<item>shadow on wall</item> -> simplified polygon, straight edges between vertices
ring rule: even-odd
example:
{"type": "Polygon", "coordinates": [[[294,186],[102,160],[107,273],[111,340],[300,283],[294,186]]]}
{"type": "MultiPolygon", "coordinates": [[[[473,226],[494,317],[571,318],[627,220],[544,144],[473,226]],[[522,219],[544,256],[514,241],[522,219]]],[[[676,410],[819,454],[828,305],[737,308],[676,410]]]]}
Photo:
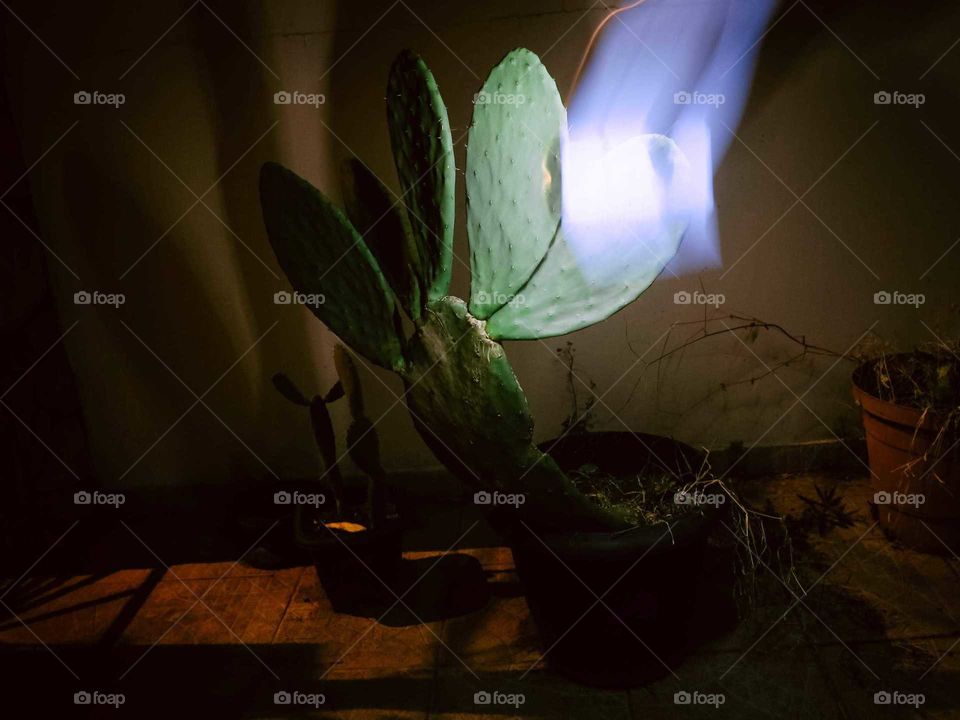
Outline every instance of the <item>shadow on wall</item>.
{"type": "MultiPolygon", "coordinates": [[[[248,214],[240,213],[240,203],[254,205],[256,166],[249,158],[252,143],[272,127],[272,109],[262,98],[269,97],[255,60],[243,61],[245,51],[212,15],[198,8],[184,19],[179,29],[193,39],[187,48],[160,46],[132,68],[125,79],[130,111],[81,127],[85,143],[73,142],[64,167],[65,209],[77,247],[84,248],[84,280],[92,289],[117,288],[128,301],[115,314],[84,307],[67,309],[81,320],[78,347],[88,392],[87,413],[95,437],[103,483],[116,485],[238,480],[250,475],[256,462],[231,434],[253,441],[249,419],[261,403],[264,345],[246,353],[275,320],[257,296],[272,297],[272,271],[257,260],[266,251],[248,214]],[[242,77],[245,93],[238,92],[237,79],[242,77]],[[238,194],[240,182],[253,187],[238,194]],[[213,383],[229,370],[208,396],[213,383]]],[[[253,149],[269,155],[271,142],[268,132],[253,149]]],[[[249,35],[249,28],[237,25],[242,17],[225,18],[240,34],[249,35]]],[[[119,57],[116,66],[127,67],[127,59],[119,57]]]]}
{"type": "MultiPolygon", "coordinates": [[[[96,25],[102,44],[89,46],[47,17],[23,18],[66,57],[80,81],[44,62],[46,51],[8,25],[4,31],[16,39],[7,52],[23,54],[16,63],[19,121],[30,161],[40,156],[70,123],[77,122],[31,175],[45,239],[79,277],[58,266],[52,273],[65,323],[79,322],[67,345],[77,373],[100,483],[107,486],[249,482],[314,465],[312,448],[269,385],[269,376],[279,368],[310,377],[327,371],[309,355],[322,330],[305,309],[274,305],[274,293],[289,286],[276,264],[262,228],[257,187],[258,169],[265,160],[282,158],[279,136],[285,124],[296,137],[318,135],[317,127],[286,116],[272,101],[281,83],[273,76],[274,56],[289,54],[289,37],[261,33],[274,22],[252,4],[209,3],[210,11],[199,5],[183,16],[154,48],[146,49],[177,17],[157,8],[87,9],[88,15],[72,17],[76,10],[65,5],[61,21],[96,25]],[[123,91],[127,101],[118,108],[74,105],[71,101],[78,87],[123,91]],[[124,301],[119,307],[75,305],[74,292],[122,293],[124,301]],[[110,34],[102,28],[127,25],[143,32],[110,34]]],[[[324,166],[323,152],[314,152],[313,165],[324,166]]]]}

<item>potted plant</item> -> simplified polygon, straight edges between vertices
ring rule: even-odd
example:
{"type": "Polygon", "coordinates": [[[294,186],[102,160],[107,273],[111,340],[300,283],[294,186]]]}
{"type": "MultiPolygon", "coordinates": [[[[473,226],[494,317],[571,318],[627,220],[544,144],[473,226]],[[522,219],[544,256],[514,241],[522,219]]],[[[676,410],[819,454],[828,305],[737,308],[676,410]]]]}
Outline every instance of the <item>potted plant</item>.
{"type": "Polygon", "coordinates": [[[947,553],[960,546],[960,467],[956,445],[960,437],[960,361],[954,348],[941,344],[933,348],[876,357],[861,363],[853,374],[854,399],[861,408],[874,493],[873,504],[881,526],[908,546],[921,551],[947,553]]]}
{"type": "MultiPolygon", "coordinates": [[[[703,463],[680,445],[648,439],[646,451],[612,455],[602,444],[569,452],[566,444],[544,452],[533,443],[533,418],[500,342],[558,336],[600,322],[640,296],[676,252],[687,223],[672,213],[645,236],[591,249],[588,258],[561,223],[561,147],[567,140],[566,112],[553,79],[534,53],[518,48],[493,69],[475,100],[465,169],[472,291],[468,302],[448,294],[452,269],[456,170],[447,112],[435,81],[422,58],[403,51],[390,69],[386,98],[388,127],[403,195],[397,200],[358,159],[343,164],[344,212],[308,182],[278,164],[268,163],[261,170],[260,193],[266,230],[278,261],[296,290],[330,299],[310,309],[355,352],[403,378],[404,398],[418,432],[439,459],[477,493],[476,501],[490,506],[491,520],[509,536],[546,648],[558,641],[557,623],[580,611],[614,613],[607,621],[586,624],[594,633],[569,633],[582,657],[564,646],[547,654],[564,670],[590,681],[632,682],[668,671],[662,666],[688,645],[676,641],[675,629],[688,624],[694,586],[701,573],[707,533],[720,511],[722,492],[699,469],[703,463]],[[659,521],[653,525],[630,496],[639,490],[649,493],[659,521]],[[575,472],[588,456],[604,478],[575,472]],[[623,637],[630,638],[629,656],[607,653],[611,642],[624,649],[623,637]],[[613,665],[635,669],[611,678],[613,665]],[[591,608],[599,595],[607,607],[591,608]],[[606,464],[630,459],[632,466],[606,464]]],[[[646,135],[632,141],[645,166],[668,194],[686,161],[675,144],[663,135],[646,135]]]]}
{"type": "Polygon", "coordinates": [[[331,490],[334,501],[331,508],[322,492],[281,491],[274,500],[293,505],[293,535],[296,542],[311,552],[318,575],[337,612],[355,612],[367,605],[379,606],[391,596],[389,589],[397,579],[401,557],[401,527],[397,513],[386,497],[386,474],[380,463],[378,435],[366,414],[357,367],[344,347],[338,343],[334,349],[334,359],[339,379],[325,395],[316,395],[310,401],[286,375],[278,373],[272,378],[275,388],[292,403],[308,409],[313,434],[319,453],[321,472],[317,485],[331,490]],[[351,493],[342,476],[329,405],[345,397],[349,406],[351,421],[346,436],[347,452],[354,463],[367,477],[365,493],[351,493]]]}

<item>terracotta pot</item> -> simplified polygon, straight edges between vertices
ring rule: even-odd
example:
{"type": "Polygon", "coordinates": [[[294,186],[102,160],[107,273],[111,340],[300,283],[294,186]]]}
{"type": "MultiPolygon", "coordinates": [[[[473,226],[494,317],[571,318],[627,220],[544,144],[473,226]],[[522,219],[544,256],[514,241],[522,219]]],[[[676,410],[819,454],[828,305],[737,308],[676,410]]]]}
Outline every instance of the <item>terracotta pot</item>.
{"type": "MultiPolygon", "coordinates": [[[[853,374],[853,395],[856,403],[861,407],[874,495],[871,501],[882,528],[906,545],[917,550],[941,554],[960,551],[960,450],[950,447],[953,441],[948,439],[945,454],[924,456],[936,438],[942,420],[932,413],[925,415],[918,409],[881,400],[862,388],[863,382],[858,382],[871,367],[872,361],[859,367],[853,374]]],[[[888,362],[894,362],[905,355],[888,357],[888,362]]]]}

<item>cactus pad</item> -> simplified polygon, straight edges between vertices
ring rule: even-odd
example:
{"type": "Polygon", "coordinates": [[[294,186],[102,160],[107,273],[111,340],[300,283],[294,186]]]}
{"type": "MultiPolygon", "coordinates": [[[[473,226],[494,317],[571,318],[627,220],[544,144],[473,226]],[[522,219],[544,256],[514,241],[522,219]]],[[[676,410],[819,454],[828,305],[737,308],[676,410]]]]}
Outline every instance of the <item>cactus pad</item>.
{"type": "Polygon", "coordinates": [[[513,51],[493,69],[476,99],[468,142],[466,176],[467,200],[467,224],[471,253],[471,285],[470,312],[485,320],[512,298],[529,278],[545,254],[560,220],[560,144],[566,129],[566,114],[556,84],[535,54],[524,48],[513,51]]]}
{"type": "Polygon", "coordinates": [[[399,201],[395,201],[385,187],[364,164],[355,158],[350,158],[341,164],[341,185],[347,213],[356,230],[360,233],[371,252],[377,259],[381,269],[401,303],[404,310],[411,319],[416,320],[420,317],[420,290],[417,279],[419,260],[406,215],[399,201]]]}
{"type": "Polygon", "coordinates": [[[452,267],[452,249],[455,207],[455,165],[452,140],[446,108],[432,74],[422,59],[407,50],[396,58],[390,72],[387,91],[387,114],[392,148],[413,235],[418,249],[421,303],[441,298],[448,293],[452,267]]]}
{"type": "Polygon", "coordinates": [[[340,210],[310,184],[292,172],[274,163],[267,163],[262,168],[260,178],[261,205],[269,239],[280,264],[294,288],[303,294],[322,296],[322,302],[309,306],[316,316],[344,341],[373,362],[389,369],[400,370],[403,366],[400,326],[394,295],[365,243],[340,210]]]}
{"type": "Polygon", "coordinates": [[[529,512],[535,513],[541,527],[568,525],[596,528],[618,526],[619,519],[601,511],[581,495],[553,461],[532,445],[533,423],[525,397],[501,346],[488,337],[481,322],[470,315],[462,299],[447,297],[428,305],[423,323],[410,343],[408,371],[404,374],[407,402],[417,427],[430,449],[468,484],[482,488],[494,488],[507,493],[531,493],[529,512]]]}
{"type": "Polygon", "coordinates": [[[448,297],[428,305],[425,320],[410,343],[410,363],[405,379],[410,390],[408,397],[411,407],[432,430],[450,427],[450,449],[469,463],[470,456],[486,454],[485,464],[500,464],[506,456],[513,456],[531,444],[533,422],[524,396],[500,345],[487,338],[481,322],[471,316],[462,300],[448,297]],[[488,448],[498,446],[498,458],[489,457],[488,448]]]}
{"type": "MultiPolygon", "coordinates": [[[[681,211],[670,211],[649,235],[642,231],[621,230],[596,241],[596,247],[590,247],[591,256],[585,257],[583,248],[576,249],[562,226],[542,263],[521,291],[521,297],[500,309],[487,322],[487,332],[495,339],[535,339],[565,334],[600,322],[634,300],[649,286],[675,254],[687,226],[687,216],[681,211]]],[[[668,187],[685,170],[686,160],[673,141],[661,135],[646,135],[636,139],[648,150],[652,167],[668,187]]]]}

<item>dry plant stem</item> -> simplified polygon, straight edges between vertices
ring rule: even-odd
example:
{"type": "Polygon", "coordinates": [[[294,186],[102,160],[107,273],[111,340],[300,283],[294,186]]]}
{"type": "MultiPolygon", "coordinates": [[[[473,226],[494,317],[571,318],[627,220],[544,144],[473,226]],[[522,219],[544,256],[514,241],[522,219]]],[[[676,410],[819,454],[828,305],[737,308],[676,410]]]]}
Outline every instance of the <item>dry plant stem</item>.
{"type": "MultiPolygon", "coordinates": [[[[721,479],[714,476],[709,460],[709,450],[702,448],[704,454],[700,466],[695,470],[689,463],[689,459],[684,458],[688,466],[688,471],[694,473],[694,480],[676,489],[685,493],[707,493],[709,488],[717,488],[733,506],[731,517],[733,521],[733,528],[729,528],[740,540],[737,546],[737,553],[741,563],[743,579],[748,585],[743,594],[749,599],[755,598],[757,576],[760,560],[768,552],[769,546],[766,528],[761,519],[772,520],[782,524],[785,517],[772,515],[752,508],[721,479]]],[[[787,557],[777,556],[776,565],[785,582],[793,581],[802,591],[802,587],[796,575],[793,559],[793,551],[789,536],[784,526],[784,549],[787,557]]]]}
{"type": "MultiPolygon", "coordinates": [[[[718,317],[672,323],[664,338],[659,355],[651,360],[644,363],[640,376],[633,385],[622,407],[626,407],[632,400],[644,376],[644,371],[655,365],[657,369],[657,385],[659,389],[661,367],[664,361],[689,347],[712,337],[741,332],[748,333],[762,331],[773,332],[787,339],[799,347],[799,351],[794,355],[767,368],[764,372],[746,379],[730,383],[721,383],[720,389],[724,390],[742,384],[753,384],[810,355],[841,358],[854,362],[859,362],[860,358],[852,354],[845,354],[808,342],[805,336],[797,336],[779,324],[756,318],[733,314],[718,317]],[[674,330],[690,326],[700,326],[698,331],[675,347],[668,349],[674,330]],[[723,329],[710,329],[710,323],[720,323],[724,325],[723,329]],[[727,322],[736,324],[727,326],[727,322]]],[[[643,357],[636,351],[627,335],[626,341],[629,349],[637,358],[643,357]]]]}

